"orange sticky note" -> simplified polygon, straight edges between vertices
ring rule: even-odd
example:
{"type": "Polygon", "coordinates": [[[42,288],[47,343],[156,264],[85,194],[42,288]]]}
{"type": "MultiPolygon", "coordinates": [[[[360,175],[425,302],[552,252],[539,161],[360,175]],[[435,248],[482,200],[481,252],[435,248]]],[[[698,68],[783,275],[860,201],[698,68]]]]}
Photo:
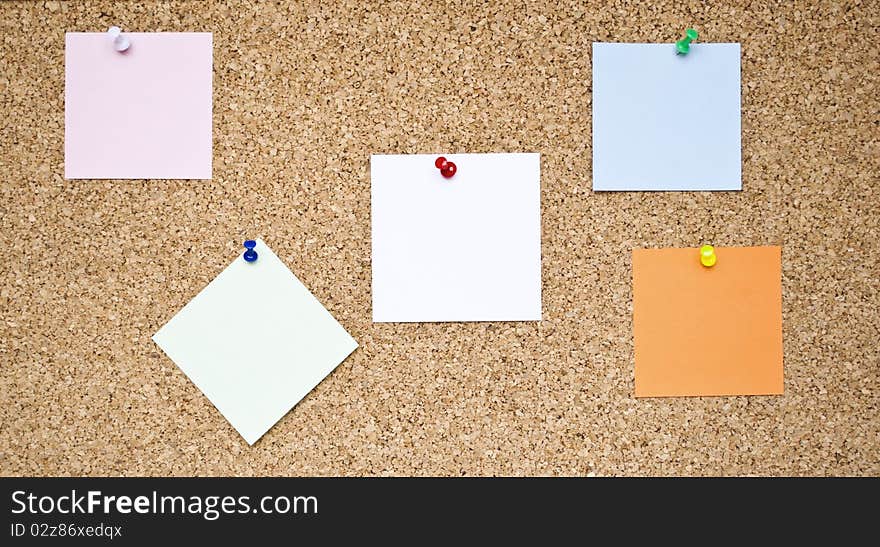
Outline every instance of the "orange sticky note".
{"type": "Polygon", "coordinates": [[[781,285],[781,247],[773,247],[715,248],[717,263],[709,268],[701,266],[699,248],[638,249],[633,251],[633,265],[635,364],[635,397],[755,395],[783,394],[782,304],[781,285]]]}

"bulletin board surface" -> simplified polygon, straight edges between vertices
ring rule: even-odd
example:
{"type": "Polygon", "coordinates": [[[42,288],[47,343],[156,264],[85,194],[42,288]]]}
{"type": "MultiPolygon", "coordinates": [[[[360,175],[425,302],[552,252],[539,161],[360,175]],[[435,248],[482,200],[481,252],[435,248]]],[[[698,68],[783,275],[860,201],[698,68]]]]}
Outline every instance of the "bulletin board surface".
{"type": "MultiPolygon", "coordinates": [[[[2,2],[0,8],[0,287],[0,475],[880,475],[880,305],[880,177],[880,4],[876,2],[593,3],[567,2],[340,2],[2,2]],[[371,320],[370,153],[537,152],[541,154],[543,321],[517,323],[372,324],[371,320]],[[701,41],[742,43],[743,192],[595,193],[591,191],[591,42],[674,42],[690,26],[698,28],[701,41]],[[767,397],[634,399],[631,249],[698,246],[706,241],[719,246],[782,245],[785,394],[767,397]],[[359,349],[251,448],[150,337],[242,251],[242,240],[261,236],[359,343],[359,349]],[[178,31],[214,32],[213,179],[209,180],[64,180],[64,31],[103,31],[113,24],[129,32],[178,31]]],[[[700,133],[699,121],[682,120],[682,130],[700,133]]]]}

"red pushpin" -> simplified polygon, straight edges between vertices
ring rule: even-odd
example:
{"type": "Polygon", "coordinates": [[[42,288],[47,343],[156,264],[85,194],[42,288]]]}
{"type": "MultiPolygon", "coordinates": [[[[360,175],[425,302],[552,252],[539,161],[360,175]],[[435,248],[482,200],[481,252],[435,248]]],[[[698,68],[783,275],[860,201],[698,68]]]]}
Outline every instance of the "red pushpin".
{"type": "Polygon", "coordinates": [[[446,158],[441,156],[435,160],[435,167],[441,170],[441,175],[446,178],[451,178],[457,172],[457,168],[455,163],[446,160],[446,158]]]}

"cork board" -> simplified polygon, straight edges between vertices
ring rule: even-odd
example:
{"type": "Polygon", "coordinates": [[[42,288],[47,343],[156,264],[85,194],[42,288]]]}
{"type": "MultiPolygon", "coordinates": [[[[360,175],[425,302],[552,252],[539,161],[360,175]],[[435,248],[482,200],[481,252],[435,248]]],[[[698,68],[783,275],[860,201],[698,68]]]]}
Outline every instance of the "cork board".
{"type": "Polygon", "coordinates": [[[683,3],[675,2],[592,4],[550,2],[376,3],[344,0],[324,3],[4,2],[0,5],[0,228],[5,258],[0,266],[0,473],[7,475],[582,475],[662,474],[877,475],[880,471],[879,237],[880,105],[880,5],[876,2],[683,3]],[[369,153],[465,152],[541,152],[542,176],[543,321],[539,323],[373,324],[370,319],[369,153]],[[591,45],[592,41],[673,42],[687,25],[697,27],[704,42],[742,42],[743,191],[727,193],[592,193],[591,188],[591,45]],[[251,449],[151,340],[150,336],[239,253],[242,239],[263,237],[362,346],[251,449]],[[722,246],[783,245],[784,396],[635,400],[633,370],[631,250],[638,247],[693,246],[706,241],[722,246]],[[64,105],[64,31],[103,31],[112,24],[133,31],[209,31],[214,33],[214,168],[212,181],[64,181],[63,173],[64,105]]]}

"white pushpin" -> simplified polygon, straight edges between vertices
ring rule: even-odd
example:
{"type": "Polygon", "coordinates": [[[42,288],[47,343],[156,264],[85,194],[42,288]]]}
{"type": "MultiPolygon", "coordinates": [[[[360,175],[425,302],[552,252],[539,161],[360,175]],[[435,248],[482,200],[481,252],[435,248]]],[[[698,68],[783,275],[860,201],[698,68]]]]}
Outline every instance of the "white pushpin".
{"type": "Polygon", "coordinates": [[[115,49],[119,52],[123,52],[127,50],[130,46],[130,40],[125,36],[121,34],[121,30],[118,26],[113,26],[108,29],[107,34],[111,39],[113,43],[115,49]]]}

